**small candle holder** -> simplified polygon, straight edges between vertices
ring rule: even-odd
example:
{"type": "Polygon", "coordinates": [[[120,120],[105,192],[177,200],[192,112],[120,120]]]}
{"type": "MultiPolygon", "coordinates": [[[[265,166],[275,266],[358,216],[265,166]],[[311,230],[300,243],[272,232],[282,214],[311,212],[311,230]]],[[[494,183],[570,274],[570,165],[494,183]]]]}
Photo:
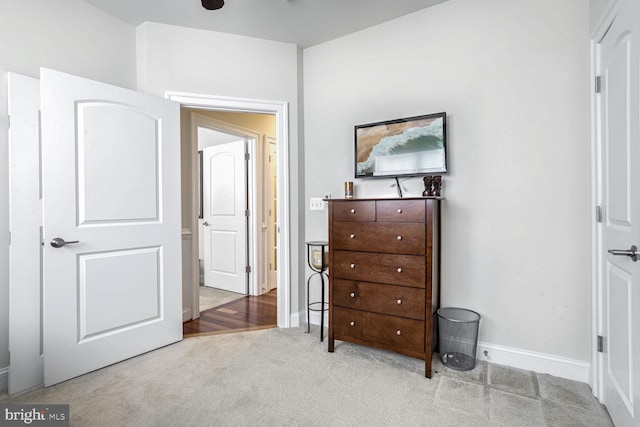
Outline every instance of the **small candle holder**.
{"type": "Polygon", "coordinates": [[[352,199],[354,194],[353,187],[353,183],[352,181],[349,181],[345,182],[345,199],[352,199]]]}

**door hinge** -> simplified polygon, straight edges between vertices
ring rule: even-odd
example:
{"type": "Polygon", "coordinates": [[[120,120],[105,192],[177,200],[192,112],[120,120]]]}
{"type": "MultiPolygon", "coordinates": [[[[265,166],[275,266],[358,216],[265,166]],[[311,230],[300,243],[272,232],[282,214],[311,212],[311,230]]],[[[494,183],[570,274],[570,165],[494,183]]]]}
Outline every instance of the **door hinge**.
{"type": "Polygon", "coordinates": [[[7,115],[7,128],[10,129],[11,127],[11,116],[9,115],[7,115]]]}
{"type": "Polygon", "coordinates": [[[596,76],[595,79],[595,93],[601,93],[602,87],[602,80],[601,76],[596,76]]]}
{"type": "Polygon", "coordinates": [[[245,271],[247,273],[251,273],[251,266],[246,266],[245,271]]]}
{"type": "Polygon", "coordinates": [[[245,153],[244,156],[245,160],[250,160],[250,153],[245,153]]]}
{"type": "Polygon", "coordinates": [[[250,216],[250,212],[249,209],[246,209],[245,212],[245,216],[248,217],[250,216]]]}
{"type": "Polygon", "coordinates": [[[604,340],[603,336],[598,335],[597,338],[597,351],[601,353],[605,352],[604,351],[604,340]]]}
{"type": "Polygon", "coordinates": [[[596,222],[601,223],[602,221],[602,210],[601,206],[596,206],[596,213],[595,211],[596,217],[596,222]]]}

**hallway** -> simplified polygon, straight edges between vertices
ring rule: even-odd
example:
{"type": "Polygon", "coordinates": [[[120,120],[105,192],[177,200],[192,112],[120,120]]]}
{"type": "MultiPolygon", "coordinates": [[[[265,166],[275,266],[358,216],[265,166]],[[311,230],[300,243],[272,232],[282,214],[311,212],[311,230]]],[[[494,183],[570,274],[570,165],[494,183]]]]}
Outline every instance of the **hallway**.
{"type": "Polygon", "coordinates": [[[200,318],[183,323],[183,338],[199,336],[273,328],[277,326],[277,290],[275,289],[270,292],[259,296],[246,296],[201,312],[200,318]]]}

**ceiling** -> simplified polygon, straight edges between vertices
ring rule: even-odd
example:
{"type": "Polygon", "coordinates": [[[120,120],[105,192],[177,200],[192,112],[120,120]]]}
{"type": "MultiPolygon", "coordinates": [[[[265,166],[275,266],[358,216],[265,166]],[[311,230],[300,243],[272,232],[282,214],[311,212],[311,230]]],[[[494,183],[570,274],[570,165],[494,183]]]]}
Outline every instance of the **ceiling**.
{"type": "Polygon", "coordinates": [[[148,21],[222,32],[296,44],[304,48],[310,47],[408,14],[447,1],[445,0],[226,0],[223,8],[216,11],[208,11],[203,8],[200,0],[83,0],[133,26],[148,21]]]}

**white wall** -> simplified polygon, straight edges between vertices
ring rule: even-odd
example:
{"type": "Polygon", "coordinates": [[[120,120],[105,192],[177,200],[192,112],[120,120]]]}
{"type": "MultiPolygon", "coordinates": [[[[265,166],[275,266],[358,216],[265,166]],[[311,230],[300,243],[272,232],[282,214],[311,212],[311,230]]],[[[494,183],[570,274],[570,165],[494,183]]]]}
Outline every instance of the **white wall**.
{"type": "MultiPolygon", "coordinates": [[[[585,1],[454,0],[304,51],[305,163],[306,199],[330,193],[342,198],[344,181],[353,179],[353,125],[442,111],[447,111],[449,171],[445,176],[442,227],[442,304],[476,309],[482,316],[479,338],[482,342],[589,363],[590,328],[589,149],[589,67],[588,54],[589,9],[585,1]]],[[[388,180],[356,180],[356,197],[397,195],[388,180]]],[[[326,212],[307,211],[306,237],[310,239],[326,237],[326,212]]],[[[420,178],[407,181],[411,196],[420,196],[423,189],[420,178]]]]}
{"type": "Polygon", "coordinates": [[[305,186],[298,159],[303,147],[299,147],[298,128],[298,78],[297,74],[298,50],[295,45],[221,33],[186,28],[155,23],[145,23],[137,27],[138,90],[162,96],[168,91],[289,102],[290,172],[291,230],[291,313],[297,313],[303,297],[300,258],[303,251],[300,244],[303,234],[298,231],[303,220],[298,213],[299,194],[305,186]]]}
{"type": "Polygon", "coordinates": [[[8,284],[9,280],[8,265],[9,230],[8,207],[8,181],[6,72],[11,71],[35,77],[39,77],[39,68],[42,66],[134,89],[136,81],[135,66],[135,29],[79,0],[15,0],[0,2],[0,166],[0,235],[0,377],[3,368],[9,364],[8,343],[8,284]]]}

